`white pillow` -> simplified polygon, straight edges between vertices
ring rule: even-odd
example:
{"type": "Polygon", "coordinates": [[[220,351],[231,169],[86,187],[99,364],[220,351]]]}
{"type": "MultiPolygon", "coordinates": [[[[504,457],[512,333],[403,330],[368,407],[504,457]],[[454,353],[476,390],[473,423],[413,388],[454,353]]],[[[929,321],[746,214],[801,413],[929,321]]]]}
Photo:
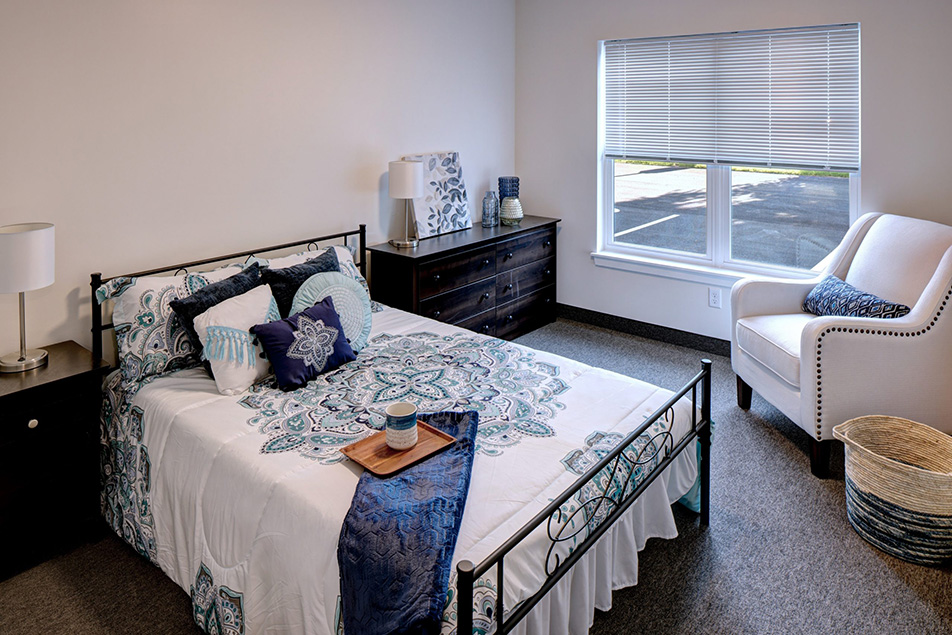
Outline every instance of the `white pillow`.
{"type": "MultiPolygon", "coordinates": [[[[246,260],[245,265],[258,262],[260,266],[274,269],[290,267],[304,262],[319,255],[329,249],[333,249],[337,256],[341,273],[357,281],[367,292],[368,296],[370,295],[368,283],[361,273],[359,268],[354,261],[354,252],[350,247],[342,245],[332,245],[321,250],[307,251],[272,259],[268,259],[251,256],[246,260]]],[[[383,306],[371,299],[371,312],[377,312],[383,310],[383,306]]]]}
{"type": "Polygon", "coordinates": [[[317,250],[309,250],[296,253],[286,256],[268,259],[255,256],[249,256],[245,263],[246,266],[254,262],[258,262],[260,266],[267,267],[272,269],[285,268],[300,264],[310,259],[315,258],[329,249],[334,249],[339,261],[340,262],[349,261],[353,264],[353,253],[348,247],[341,245],[333,245],[317,250]]]}
{"type": "Polygon", "coordinates": [[[234,395],[245,391],[253,384],[269,374],[269,362],[262,358],[263,348],[255,340],[249,329],[254,325],[281,319],[269,285],[261,285],[243,294],[217,304],[195,318],[194,325],[203,347],[202,357],[209,361],[219,392],[226,395],[234,395]]]}

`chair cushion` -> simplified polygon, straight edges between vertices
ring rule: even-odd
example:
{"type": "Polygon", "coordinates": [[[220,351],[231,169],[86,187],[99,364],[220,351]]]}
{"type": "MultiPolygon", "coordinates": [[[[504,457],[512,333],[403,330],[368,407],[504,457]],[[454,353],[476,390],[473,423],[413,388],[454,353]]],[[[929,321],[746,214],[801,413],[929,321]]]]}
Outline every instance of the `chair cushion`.
{"type": "Polygon", "coordinates": [[[815,316],[808,313],[789,314],[765,315],[742,318],[737,321],[735,337],[739,348],[793,387],[800,387],[800,339],[803,328],[815,316]]]}
{"type": "Polygon", "coordinates": [[[802,305],[803,310],[819,316],[831,315],[840,316],[881,318],[886,319],[903,317],[910,312],[910,308],[905,305],[887,301],[873,294],[864,292],[832,275],[828,275],[808,294],[802,305]]]}

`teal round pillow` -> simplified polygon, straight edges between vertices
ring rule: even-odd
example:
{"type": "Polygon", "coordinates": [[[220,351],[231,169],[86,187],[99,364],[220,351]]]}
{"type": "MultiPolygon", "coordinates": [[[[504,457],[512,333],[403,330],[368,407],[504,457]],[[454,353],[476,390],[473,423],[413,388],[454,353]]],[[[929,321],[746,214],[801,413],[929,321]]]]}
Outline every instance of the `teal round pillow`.
{"type": "Polygon", "coordinates": [[[355,353],[362,349],[368,341],[372,325],[372,315],[370,299],[365,289],[354,279],[337,272],[325,272],[315,274],[306,280],[297,291],[293,299],[291,311],[289,315],[293,315],[316,304],[329,295],[338,314],[346,337],[355,353]]]}

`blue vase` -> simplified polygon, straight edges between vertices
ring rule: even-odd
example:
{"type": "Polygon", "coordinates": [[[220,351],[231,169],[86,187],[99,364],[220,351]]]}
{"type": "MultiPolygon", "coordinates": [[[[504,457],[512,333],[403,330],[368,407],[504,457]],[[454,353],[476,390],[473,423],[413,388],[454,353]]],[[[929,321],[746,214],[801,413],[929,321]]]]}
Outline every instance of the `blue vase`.
{"type": "Polygon", "coordinates": [[[497,226],[499,223],[499,212],[500,208],[499,201],[494,191],[491,190],[486,192],[482,204],[482,218],[481,225],[488,228],[497,226]]]}
{"type": "Polygon", "coordinates": [[[499,198],[500,202],[508,197],[519,198],[519,177],[513,176],[506,176],[498,178],[499,186],[499,198]]]}

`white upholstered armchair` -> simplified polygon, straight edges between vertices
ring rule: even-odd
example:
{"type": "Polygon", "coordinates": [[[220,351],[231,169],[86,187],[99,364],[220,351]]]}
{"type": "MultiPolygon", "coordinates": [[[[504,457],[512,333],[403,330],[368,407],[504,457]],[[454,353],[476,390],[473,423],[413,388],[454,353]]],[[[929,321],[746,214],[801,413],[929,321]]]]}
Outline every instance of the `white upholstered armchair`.
{"type": "Polygon", "coordinates": [[[752,389],[805,430],[811,437],[811,471],[818,476],[827,476],[833,426],[857,416],[875,414],[898,416],[925,423],[945,432],[952,431],[952,227],[928,221],[886,214],[866,214],[855,222],[816,278],[805,280],[738,280],[731,294],[732,327],[731,342],[732,367],[737,376],[738,406],[749,409],[752,389]],[[910,307],[912,312],[897,319],[827,316],[819,317],[802,311],[801,306],[808,293],[827,274],[832,274],[861,290],[910,307]]]}

